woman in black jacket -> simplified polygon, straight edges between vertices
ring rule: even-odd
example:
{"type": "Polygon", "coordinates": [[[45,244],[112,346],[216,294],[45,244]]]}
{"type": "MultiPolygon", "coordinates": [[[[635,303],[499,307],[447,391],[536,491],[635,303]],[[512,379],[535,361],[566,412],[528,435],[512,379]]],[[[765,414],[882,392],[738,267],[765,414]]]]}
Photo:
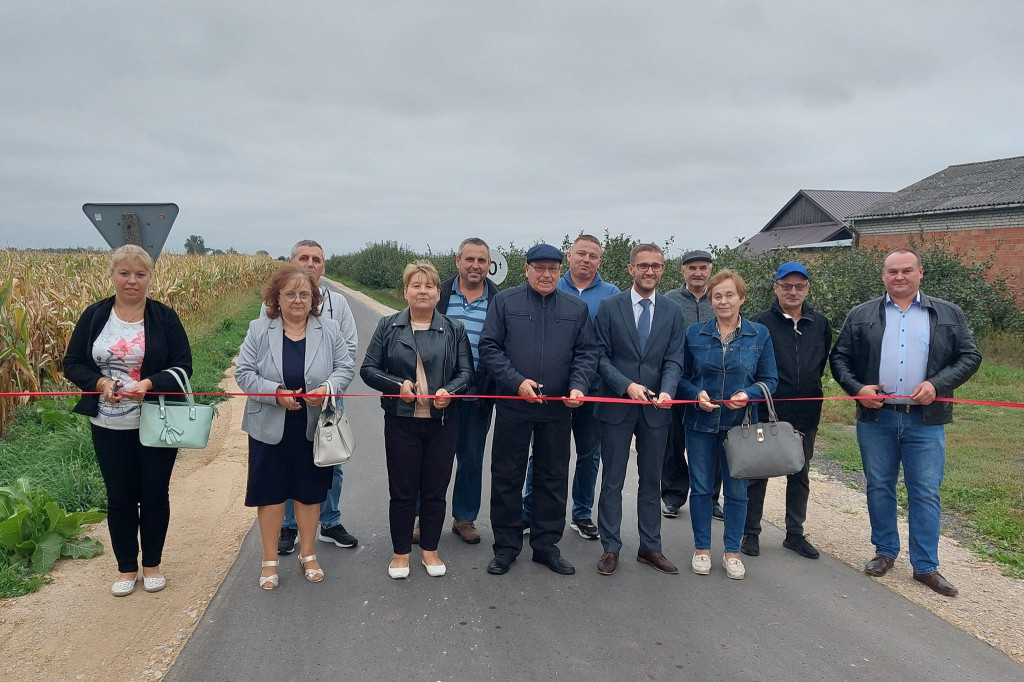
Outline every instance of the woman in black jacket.
{"type": "Polygon", "coordinates": [[[177,367],[192,375],[192,358],[188,338],[176,313],[169,307],[147,298],[153,262],[141,247],[129,244],[114,251],[109,269],[115,295],[88,306],[76,324],[63,362],[65,376],[85,393],[73,411],[90,417],[94,448],[107,491],[109,532],[120,575],[111,588],[114,596],[126,596],[134,591],[138,577],[139,542],[141,538],[143,588],[151,593],[165,588],[166,582],[159,568],[170,515],[168,488],[177,449],[142,447],[139,437],[141,402],[151,392],[175,392],[181,390],[168,368],[177,367]]]}
{"type": "Polygon", "coordinates": [[[419,496],[422,562],[430,576],[444,576],[446,568],[438,557],[437,548],[446,512],[446,492],[450,481],[458,431],[457,414],[448,395],[464,393],[475,382],[471,347],[463,325],[435,311],[440,293],[440,281],[436,269],[427,261],[416,261],[406,267],[403,276],[405,298],[410,305],[407,309],[379,321],[368,347],[360,372],[361,377],[368,386],[397,397],[381,397],[381,404],[385,414],[384,432],[390,495],[389,517],[394,556],[389,567],[390,578],[408,578],[413,530],[419,496]],[[418,396],[438,395],[434,400],[418,396]]]}

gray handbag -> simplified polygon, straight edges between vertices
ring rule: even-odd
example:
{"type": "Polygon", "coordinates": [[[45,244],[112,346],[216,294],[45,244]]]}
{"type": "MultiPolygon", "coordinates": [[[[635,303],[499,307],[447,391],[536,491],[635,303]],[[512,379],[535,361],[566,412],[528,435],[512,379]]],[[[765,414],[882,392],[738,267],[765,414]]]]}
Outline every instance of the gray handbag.
{"type": "Polygon", "coordinates": [[[331,382],[325,381],[329,397],[324,400],[313,439],[314,464],[319,467],[331,467],[347,463],[351,458],[355,448],[355,440],[353,431],[346,415],[337,409],[337,402],[331,382]]]}
{"type": "Polygon", "coordinates": [[[768,423],[751,423],[750,412],[753,406],[748,403],[742,423],[729,429],[724,445],[730,476],[740,479],[760,479],[793,474],[802,470],[805,465],[803,449],[803,435],[789,423],[778,421],[771,394],[765,383],[757,382],[765,395],[769,416],[768,423]]]}

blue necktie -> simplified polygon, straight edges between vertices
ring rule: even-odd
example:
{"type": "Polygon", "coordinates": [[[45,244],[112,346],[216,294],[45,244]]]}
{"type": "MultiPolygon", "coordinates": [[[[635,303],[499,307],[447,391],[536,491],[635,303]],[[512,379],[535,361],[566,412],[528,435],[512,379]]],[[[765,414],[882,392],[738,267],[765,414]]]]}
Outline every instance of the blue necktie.
{"type": "Polygon", "coordinates": [[[641,298],[640,303],[643,309],[640,314],[637,327],[639,342],[641,353],[643,353],[651,331],[651,315],[650,311],[651,301],[649,298],[641,298]]]}

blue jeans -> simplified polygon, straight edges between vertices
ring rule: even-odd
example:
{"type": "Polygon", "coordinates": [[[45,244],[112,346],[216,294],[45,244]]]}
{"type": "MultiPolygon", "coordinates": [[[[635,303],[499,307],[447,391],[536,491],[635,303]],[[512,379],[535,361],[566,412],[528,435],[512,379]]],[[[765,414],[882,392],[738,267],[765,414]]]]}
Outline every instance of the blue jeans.
{"type": "MultiPolygon", "coordinates": [[[[344,475],[342,466],[334,466],[333,480],[331,487],[324,502],[321,504],[319,520],[322,527],[327,528],[340,524],[339,504],[344,475]]],[[[285,505],[285,515],[282,526],[293,530],[297,528],[294,512],[293,500],[288,499],[285,505]]]]}
{"type": "Polygon", "coordinates": [[[685,435],[690,477],[690,513],[695,550],[711,550],[712,498],[715,486],[716,467],[721,466],[724,501],[724,544],[726,553],[738,553],[746,518],[747,496],[747,480],[731,478],[723,445],[728,430],[709,433],[686,428],[685,435]]]}
{"type": "MultiPolygon", "coordinates": [[[[571,412],[573,438],[576,450],[576,466],[572,486],[572,508],[571,519],[591,519],[594,504],[597,480],[601,459],[600,434],[598,423],[594,416],[595,403],[584,403],[571,412]]],[[[532,518],[532,475],[533,461],[531,456],[528,463],[523,500],[524,519],[528,521],[532,518]]]]}
{"type": "Polygon", "coordinates": [[[938,569],[938,544],[940,525],[940,503],[939,490],[944,474],[945,446],[945,430],[943,425],[924,426],[922,410],[909,413],[900,413],[884,408],[879,410],[877,422],[857,421],[857,433],[867,485],[867,499],[871,530],[871,539],[877,554],[895,559],[899,555],[900,543],[897,522],[897,505],[896,488],[901,461],[908,495],[909,551],[911,564],[915,573],[928,573],[938,569]]]}
{"type": "Polygon", "coordinates": [[[461,521],[475,521],[479,513],[481,501],[482,477],[482,466],[487,435],[491,425],[494,406],[488,401],[474,400],[458,400],[459,431],[456,446],[457,463],[452,498],[452,514],[455,519],[461,521]]]}

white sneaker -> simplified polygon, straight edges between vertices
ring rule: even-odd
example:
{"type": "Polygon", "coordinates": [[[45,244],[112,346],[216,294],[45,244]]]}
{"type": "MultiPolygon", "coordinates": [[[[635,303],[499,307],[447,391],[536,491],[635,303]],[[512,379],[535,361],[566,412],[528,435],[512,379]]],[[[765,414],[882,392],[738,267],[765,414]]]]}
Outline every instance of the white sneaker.
{"type": "Polygon", "coordinates": [[[702,554],[695,554],[692,556],[691,563],[691,568],[694,573],[700,575],[708,575],[711,570],[711,561],[710,556],[702,554]]]}
{"type": "Polygon", "coordinates": [[[736,558],[728,557],[723,556],[723,564],[728,578],[736,580],[740,580],[744,578],[745,574],[745,569],[743,564],[740,559],[736,558]]]}

